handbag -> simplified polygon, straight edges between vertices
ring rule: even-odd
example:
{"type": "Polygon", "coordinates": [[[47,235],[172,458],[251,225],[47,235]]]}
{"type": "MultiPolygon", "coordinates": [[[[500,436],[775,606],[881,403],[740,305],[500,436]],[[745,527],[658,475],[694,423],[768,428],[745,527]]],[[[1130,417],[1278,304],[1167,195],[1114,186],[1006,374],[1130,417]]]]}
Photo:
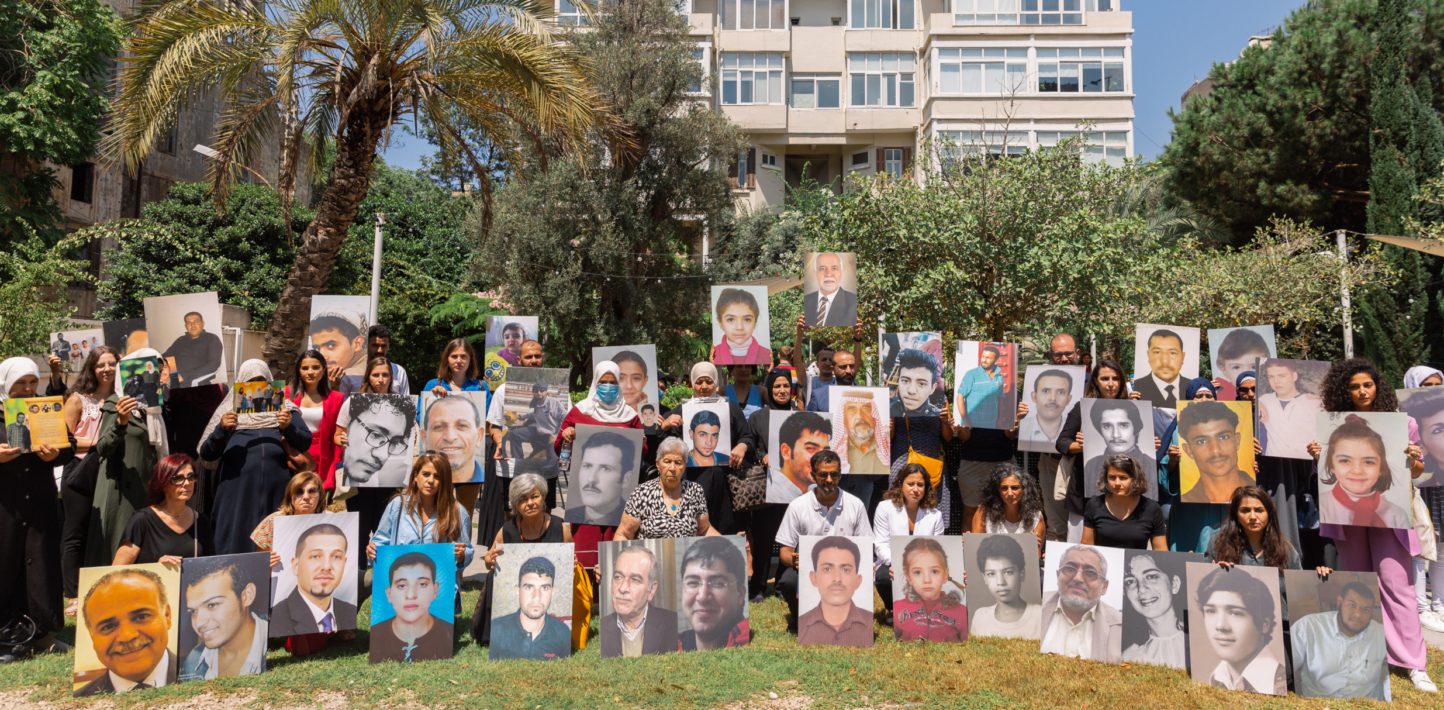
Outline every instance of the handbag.
{"type": "Polygon", "coordinates": [[[727,481],[732,494],[733,510],[737,512],[748,512],[759,508],[766,504],[766,492],[768,473],[766,466],[759,462],[754,464],[741,475],[728,475],[727,481]]]}
{"type": "Polygon", "coordinates": [[[919,452],[912,447],[910,429],[910,417],[903,416],[908,439],[908,448],[907,463],[921,465],[928,474],[934,489],[941,487],[944,459],[928,456],[919,452]]]}

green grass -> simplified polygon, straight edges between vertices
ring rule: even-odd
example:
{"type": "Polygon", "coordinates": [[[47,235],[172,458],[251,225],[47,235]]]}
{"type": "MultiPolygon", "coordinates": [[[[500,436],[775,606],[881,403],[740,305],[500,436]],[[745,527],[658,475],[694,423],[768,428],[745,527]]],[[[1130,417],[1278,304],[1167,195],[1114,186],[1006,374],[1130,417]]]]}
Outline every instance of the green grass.
{"type": "MultiPolygon", "coordinates": [[[[1369,705],[1276,698],[1223,691],[1193,683],[1184,672],[1148,666],[1122,667],[1041,655],[1035,642],[988,639],[953,645],[898,643],[883,626],[872,649],[801,647],[785,632],[783,602],[773,598],[753,608],[754,643],[743,649],[625,659],[600,659],[595,643],[567,660],[549,662],[493,661],[464,634],[451,661],[371,665],[366,660],[367,633],[359,632],[357,640],[306,658],[294,658],[283,651],[270,653],[268,672],[259,676],[182,684],[99,700],[120,707],[186,704],[187,699],[205,695],[212,705],[297,706],[348,704],[366,707],[596,708],[605,707],[711,708],[725,706],[755,707],[795,700],[785,706],[825,708],[890,705],[932,708],[1051,707],[1153,708],[1226,707],[1363,707],[1369,705]]],[[[69,687],[72,659],[70,654],[52,654],[0,667],[0,703],[92,705],[96,699],[71,700],[69,687]]],[[[1444,698],[1417,693],[1404,677],[1393,677],[1394,704],[1400,707],[1440,707],[1444,698]]],[[[1430,673],[1444,681],[1444,653],[1430,650],[1430,673]]],[[[478,594],[466,593],[463,607],[470,610],[478,594]]],[[[369,603],[362,606],[362,627],[366,627],[369,603]]]]}

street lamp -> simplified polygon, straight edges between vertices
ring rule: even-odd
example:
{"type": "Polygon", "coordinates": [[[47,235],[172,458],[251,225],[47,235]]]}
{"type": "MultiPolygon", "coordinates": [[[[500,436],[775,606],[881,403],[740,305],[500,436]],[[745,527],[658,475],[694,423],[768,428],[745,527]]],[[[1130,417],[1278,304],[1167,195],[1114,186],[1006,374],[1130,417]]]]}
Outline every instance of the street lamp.
{"type": "MultiPolygon", "coordinates": [[[[198,144],[193,147],[193,151],[213,160],[219,160],[221,156],[219,152],[209,146],[198,144]]],[[[269,188],[273,187],[269,181],[262,175],[245,164],[237,162],[232,163],[238,166],[245,170],[262,182],[265,186],[269,188]]]]}

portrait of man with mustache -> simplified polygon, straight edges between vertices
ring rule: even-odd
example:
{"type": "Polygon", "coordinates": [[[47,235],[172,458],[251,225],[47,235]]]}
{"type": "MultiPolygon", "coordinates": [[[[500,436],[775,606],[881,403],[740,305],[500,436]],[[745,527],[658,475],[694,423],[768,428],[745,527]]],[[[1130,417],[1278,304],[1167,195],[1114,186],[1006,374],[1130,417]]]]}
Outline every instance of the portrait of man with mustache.
{"type": "Polygon", "coordinates": [[[1043,601],[1043,630],[1041,652],[1113,663],[1120,661],[1122,630],[1122,616],[1119,609],[1102,600],[1110,585],[1108,576],[1109,566],[1102,550],[1091,546],[1049,543],[1047,555],[1059,559],[1056,575],[1057,590],[1043,601]],[[1059,557],[1059,547],[1066,547],[1059,557]]]}
{"type": "MultiPolygon", "coordinates": [[[[166,590],[166,583],[157,572],[147,568],[160,565],[148,565],[144,567],[113,568],[101,576],[82,597],[78,619],[104,672],[73,691],[75,698],[165,686],[176,681],[175,650],[169,646],[173,612],[166,590]]],[[[77,681],[91,674],[77,669],[77,681]]]]}
{"type": "MultiPolygon", "coordinates": [[[[862,565],[866,562],[868,576],[872,574],[871,559],[864,561],[861,549],[851,538],[840,536],[827,536],[817,540],[810,551],[811,569],[807,573],[808,580],[819,596],[819,603],[815,608],[800,615],[798,622],[798,644],[805,645],[871,646],[873,642],[873,615],[871,609],[858,606],[854,601],[854,595],[864,583],[862,565]]],[[[867,595],[871,596],[871,586],[867,595]]]]}

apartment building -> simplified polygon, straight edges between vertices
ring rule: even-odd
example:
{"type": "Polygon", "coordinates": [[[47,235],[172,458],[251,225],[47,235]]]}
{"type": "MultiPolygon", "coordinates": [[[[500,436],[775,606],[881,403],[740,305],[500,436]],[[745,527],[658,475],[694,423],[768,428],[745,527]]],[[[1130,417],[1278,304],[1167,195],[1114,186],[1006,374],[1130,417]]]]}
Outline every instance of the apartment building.
{"type": "MultiPolygon", "coordinates": [[[[687,15],[704,75],[696,93],[742,127],[750,139],[733,170],[740,212],[781,208],[788,188],[810,178],[839,190],[848,173],[919,175],[920,159],[941,160],[968,154],[1009,155],[1082,135],[1087,160],[1118,162],[1133,154],[1132,18],[1118,0],[679,0],[679,11],[687,15]]],[[[569,0],[557,0],[562,24],[585,24],[586,20],[569,0]]]]}

